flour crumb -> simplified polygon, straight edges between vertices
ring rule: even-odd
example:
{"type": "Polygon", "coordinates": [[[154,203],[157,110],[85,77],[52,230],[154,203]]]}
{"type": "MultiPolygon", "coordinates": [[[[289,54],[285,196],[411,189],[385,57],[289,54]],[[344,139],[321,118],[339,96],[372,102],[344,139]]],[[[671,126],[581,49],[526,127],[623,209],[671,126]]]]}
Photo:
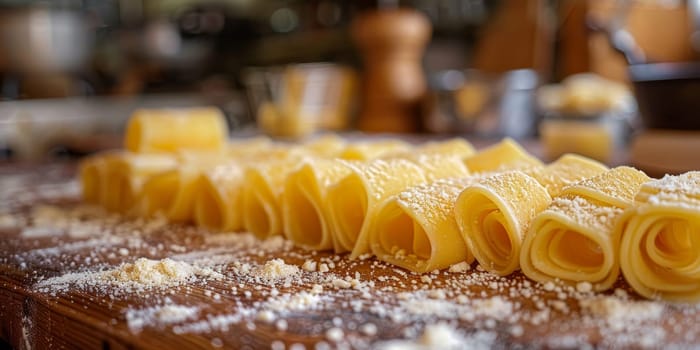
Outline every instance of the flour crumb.
{"type": "Polygon", "coordinates": [[[295,276],[300,273],[299,268],[295,265],[286,264],[283,259],[277,258],[268,261],[262,266],[256,270],[255,275],[268,280],[272,280],[285,278],[295,276]]]}
{"type": "Polygon", "coordinates": [[[317,264],[315,261],[311,260],[306,260],[302,266],[302,269],[309,272],[313,272],[316,271],[317,265],[317,264]]]}
{"type": "Polygon", "coordinates": [[[343,340],[344,336],[344,333],[342,329],[337,327],[333,327],[333,328],[328,329],[325,334],[327,339],[333,342],[337,343],[343,340]]]}
{"type": "Polygon", "coordinates": [[[471,270],[471,266],[466,262],[464,261],[450,266],[448,270],[451,273],[462,273],[471,270]]]}

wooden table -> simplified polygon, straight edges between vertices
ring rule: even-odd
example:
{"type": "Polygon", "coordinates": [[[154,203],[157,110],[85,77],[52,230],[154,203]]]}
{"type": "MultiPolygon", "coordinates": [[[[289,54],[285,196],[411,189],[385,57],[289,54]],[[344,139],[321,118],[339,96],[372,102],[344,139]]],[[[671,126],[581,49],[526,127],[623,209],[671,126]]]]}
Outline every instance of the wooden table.
{"type": "Polygon", "coordinates": [[[520,274],[498,278],[473,266],[466,272],[441,271],[420,277],[371,258],[351,262],[345,255],[299,250],[280,238],[261,242],[246,234],[205,232],[187,225],[169,225],[157,220],[145,222],[105,214],[79,203],[77,183],[73,180],[74,164],[53,163],[40,165],[0,165],[0,337],[14,348],[177,348],[182,349],[215,347],[292,349],[364,348],[432,342],[434,348],[445,348],[445,342],[454,341],[455,348],[524,348],[641,347],[700,347],[700,313],[696,305],[675,305],[639,299],[622,280],[609,293],[599,294],[530,282],[520,274]],[[167,257],[216,273],[168,287],[120,286],[98,282],[90,278],[142,257],[158,260],[167,257]],[[261,278],[260,270],[279,257],[293,273],[283,277],[261,278]],[[301,268],[306,261],[316,262],[315,272],[301,268]],[[327,272],[318,271],[322,263],[329,267],[327,272]]]}

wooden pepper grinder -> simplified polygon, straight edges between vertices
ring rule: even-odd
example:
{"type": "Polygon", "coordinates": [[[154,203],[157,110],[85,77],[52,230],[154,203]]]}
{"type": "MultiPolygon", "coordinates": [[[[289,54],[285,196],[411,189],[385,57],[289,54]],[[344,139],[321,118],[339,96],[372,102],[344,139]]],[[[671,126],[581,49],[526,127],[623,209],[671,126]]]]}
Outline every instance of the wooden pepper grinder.
{"type": "Polygon", "coordinates": [[[363,131],[372,132],[416,132],[421,128],[420,103],[426,92],[426,84],[421,65],[421,59],[431,34],[431,25],[426,16],[416,10],[406,9],[382,9],[361,14],[352,23],[352,35],[363,54],[364,64],[363,106],[358,122],[358,128],[363,131]]]}

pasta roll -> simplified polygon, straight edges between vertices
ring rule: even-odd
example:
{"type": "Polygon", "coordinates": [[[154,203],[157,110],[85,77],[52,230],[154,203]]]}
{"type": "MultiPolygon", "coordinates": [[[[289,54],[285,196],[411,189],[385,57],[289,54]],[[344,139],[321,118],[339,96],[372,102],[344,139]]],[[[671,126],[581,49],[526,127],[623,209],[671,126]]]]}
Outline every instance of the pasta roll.
{"type": "Polygon", "coordinates": [[[144,216],[152,216],[159,213],[165,215],[169,220],[179,222],[187,222],[192,221],[194,213],[194,199],[196,194],[202,186],[202,182],[198,179],[204,170],[201,165],[188,163],[182,163],[177,168],[159,173],[150,177],[145,183],[139,197],[138,206],[139,213],[144,216]]]}
{"type": "MultiPolygon", "coordinates": [[[[423,175],[423,182],[431,182],[438,179],[447,178],[467,177],[469,173],[461,158],[454,156],[428,155],[420,154],[404,158],[416,164],[420,168],[423,175]]],[[[355,258],[364,253],[369,252],[369,247],[366,242],[369,238],[369,224],[364,224],[361,229],[356,243],[350,256],[351,258],[355,258]]],[[[374,220],[376,216],[370,215],[367,220],[374,220]]]]}
{"type": "Polygon", "coordinates": [[[455,220],[454,211],[455,200],[462,190],[477,179],[472,177],[454,179],[443,179],[409,188],[392,197],[381,205],[368,229],[368,233],[371,250],[379,259],[418,273],[422,273],[446,267],[464,261],[471,263],[474,258],[462,239],[455,220]]]}
{"type": "Polygon", "coordinates": [[[227,138],[227,127],[225,119],[220,110],[216,108],[191,108],[187,109],[143,109],[135,111],[127,124],[124,142],[125,149],[136,153],[159,152],[172,152],[182,149],[190,149],[214,151],[224,149],[227,138]]]}
{"type": "Polygon", "coordinates": [[[284,183],[287,175],[300,165],[300,158],[291,153],[288,158],[272,160],[252,165],[246,169],[244,176],[243,197],[243,220],[244,228],[262,239],[283,233],[283,221],[281,208],[284,183]]]}
{"type": "Polygon", "coordinates": [[[510,138],[504,138],[501,142],[481,150],[475,154],[465,159],[465,163],[471,173],[489,172],[493,171],[526,168],[543,165],[541,161],[527,152],[518,144],[510,138]]]}
{"type": "Polygon", "coordinates": [[[80,163],[78,172],[81,185],[82,197],[86,202],[94,204],[100,204],[103,195],[102,191],[106,168],[106,162],[104,158],[115,152],[110,152],[108,153],[101,153],[84,158],[80,163]]]}
{"type": "Polygon", "coordinates": [[[412,148],[409,144],[403,141],[394,139],[385,139],[387,140],[364,141],[351,143],[340,153],[339,157],[348,160],[369,160],[388,156],[392,154],[399,154],[411,150],[412,148]]]}
{"type": "Polygon", "coordinates": [[[200,184],[193,200],[194,221],[199,226],[220,231],[240,231],[244,229],[243,218],[243,194],[246,169],[252,164],[261,162],[278,161],[297,153],[297,148],[287,149],[278,146],[269,144],[261,146],[254,139],[249,141],[243,141],[234,148],[232,144],[228,159],[203,172],[200,178],[200,184]]]}
{"type": "Polygon", "coordinates": [[[164,171],[175,168],[177,164],[176,158],[168,154],[136,154],[128,152],[111,152],[102,159],[104,170],[99,174],[105,177],[100,181],[101,187],[100,204],[106,209],[110,211],[126,212],[132,209],[144,183],[151,175],[164,171]]]}
{"type": "Polygon", "coordinates": [[[245,167],[240,161],[223,164],[203,173],[198,181],[202,182],[193,200],[194,212],[194,221],[199,226],[218,231],[238,231],[243,230],[242,211],[242,197],[245,167]]]}
{"type": "Polygon", "coordinates": [[[372,216],[378,204],[387,198],[411,186],[426,182],[422,171],[416,164],[404,159],[396,158],[394,159],[378,159],[368,163],[354,164],[349,165],[351,172],[336,184],[329,189],[327,201],[334,234],[334,248],[337,253],[351,251],[357,255],[365,253],[369,250],[368,242],[358,240],[367,218],[372,216]]]}
{"type": "Polygon", "coordinates": [[[274,146],[273,142],[268,137],[254,137],[256,138],[242,139],[237,139],[228,143],[224,151],[225,156],[232,158],[237,158],[249,156],[249,155],[263,153],[272,149],[274,146]]]}
{"type": "Polygon", "coordinates": [[[429,155],[417,154],[419,155],[409,156],[404,159],[409,160],[421,168],[426,182],[430,182],[444,178],[456,178],[469,176],[469,171],[464,164],[462,159],[456,156],[429,155]]]}
{"type": "Polygon", "coordinates": [[[466,158],[473,155],[475,151],[474,147],[468,142],[461,138],[453,138],[448,140],[427,142],[417,147],[417,153],[424,154],[454,156],[462,158],[466,158]]]}
{"type": "Polygon", "coordinates": [[[625,278],[636,292],[647,298],[657,298],[677,302],[696,302],[700,300],[700,219],[700,172],[695,171],[676,176],[667,175],[662,179],[649,182],[643,185],[635,198],[635,205],[626,211],[616,227],[616,234],[621,235],[620,254],[620,265],[625,278]]]}
{"type": "Polygon", "coordinates": [[[642,172],[629,167],[616,167],[592,178],[581,181],[564,189],[545,210],[535,217],[523,241],[520,262],[523,273],[531,279],[541,282],[559,280],[571,286],[583,281],[592,283],[594,290],[599,291],[610,288],[619,275],[618,240],[613,233],[614,224],[626,207],[630,206],[637,189],[650,179],[642,172]]]}
{"type": "Polygon", "coordinates": [[[536,167],[522,170],[537,180],[542,185],[546,188],[551,197],[555,197],[562,191],[564,187],[571,185],[581,180],[593,177],[608,170],[606,166],[601,163],[586,157],[574,154],[566,154],[544,167],[536,167]]]}
{"type": "Polygon", "coordinates": [[[297,245],[308,249],[319,250],[333,249],[333,241],[331,225],[326,200],[328,188],[350,173],[350,169],[347,162],[339,159],[317,159],[307,159],[300,168],[294,171],[286,178],[282,203],[282,208],[285,236],[297,245]]]}
{"type": "Polygon", "coordinates": [[[463,238],[470,250],[482,267],[488,271],[504,276],[513,272],[519,268],[520,250],[522,240],[531,220],[551,202],[551,198],[545,188],[533,178],[520,171],[509,171],[485,177],[474,184],[465,188],[456,200],[455,209],[455,217],[463,238]]]}
{"type": "Polygon", "coordinates": [[[334,134],[328,134],[313,139],[303,143],[300,147],[305,151],[311,154],[324,157],[336,157],[347,147],[346,143],[344,139],[334,134]]]}

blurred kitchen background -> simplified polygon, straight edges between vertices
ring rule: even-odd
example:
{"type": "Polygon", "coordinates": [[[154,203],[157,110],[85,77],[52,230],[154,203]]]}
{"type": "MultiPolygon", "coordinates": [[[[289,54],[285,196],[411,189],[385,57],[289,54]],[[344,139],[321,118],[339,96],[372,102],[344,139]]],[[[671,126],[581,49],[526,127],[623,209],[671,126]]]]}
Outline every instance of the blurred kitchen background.
{"type": "Polygon", "coordinates": [[[48,156],[78,155],[117,145],[124,123],[134,109],[215,105],[225,113],[233,132],[245,135],[261,132],[288,140],[327,130],[347,132],[391,132],[441,136],[460,135],[479,141],[510,136],[530,145],[544,158],[552,159],[564,152],[579,152],[612,164],[629,162],[654,172],[700,170],[700,62],[700,3],[695,0],[407,0],[403,1],[271,0],[74,0],[40,1],[0,0],[0,159],[42,159],[48,156]]]}

